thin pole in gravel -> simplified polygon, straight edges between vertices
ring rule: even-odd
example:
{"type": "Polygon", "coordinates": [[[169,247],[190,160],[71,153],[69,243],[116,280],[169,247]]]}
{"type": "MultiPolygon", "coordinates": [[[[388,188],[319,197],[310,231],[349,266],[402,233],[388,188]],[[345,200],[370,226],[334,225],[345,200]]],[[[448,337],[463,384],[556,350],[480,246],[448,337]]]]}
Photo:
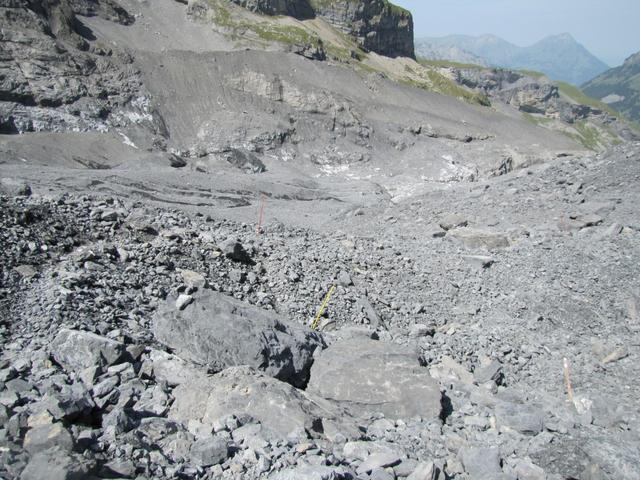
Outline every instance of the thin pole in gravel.
{"type": "Polygon", "coordinates": [[[337,286],[332,285],[323,302],[312,324],[312,329],[317,331],[319,324],[320,318],[324,312],[337,286]]]}
{"type": "Polygon", "coordinates": [[[574,398],[573,394],[573,390],[570,375],[569,359],[565,358],[564,357],[563,362],[564,376],[567,392],[569,402],[573,403],[574,398]]]}
{"type": "Polygon", "coordinates": [[[258,223],[256,229],[257,236],[258,234],[259,236],[262,232],[262,225],[264,218],[264,213],[266,205],[266,196],[263,194],[261,194],[260,208],[259,210],[258,223]]]}

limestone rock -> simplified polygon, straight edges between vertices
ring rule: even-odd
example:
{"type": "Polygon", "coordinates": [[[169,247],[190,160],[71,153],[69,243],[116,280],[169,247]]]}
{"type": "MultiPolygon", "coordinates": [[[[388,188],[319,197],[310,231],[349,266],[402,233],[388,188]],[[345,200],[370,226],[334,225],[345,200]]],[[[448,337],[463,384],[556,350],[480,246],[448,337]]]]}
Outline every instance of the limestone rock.
{"type": "Polygon", "coordinates": [[[23,446],[27,452],[36,453],[46,449],[56,447],[64,451],[70,452],[73,448],[73,440],[70,433],[64,427],[61,423],[50,423],[52,424],[39,425],[31,429],[26,433],[23,446]]]}
{"type": "Polygon", "coordinates": [[[504,248],[508,247],[513,243],[509,235],[505,233],[488,230],[484,230],[467,227],[463,227],[461,228],[456,228],[449,231],[447,237],[452,238],[458,241],[468,248],[483,248],[489,250],[504,248]]]}
{"type": "Polygon", "coordinates": [[[182,358],[218,371],[231,366],[248,365],[261,370],[272,376],[296,386],[306,386],[315,349],[324,347],[324,343],[320,335],[307,329],[280,320],[277,315],[215,292],[207,292],[194,297],[193,302],[180,311],[175,308],[174,302],[170,300],[156,312],[153,330],[156,339],[173,349],[182,358]]]}
{"type": "Polygon", "coordinates": [[[53,480],[70,480],[83,478],[87,478],[89,474],[95,467],[92,462],[86,459],[82,455],[67,453],[56,448],[52,448],[35,453],[20,476],[20,480],[40,480],[44,479],[53,480]]]}
{"type": "Polygon", "coordinates": [[[84,331],[64,329],[58,333],[51,345],[51,353],[56,362],[63,366],[67,371],[78,372],[96,365],[103,366],[108,366],[112,365],[118,361],[124,352],[124,345],[108,338],[84,331]]]}
{"type": "Polygon", "coordinates": [[[212,427],[216,421],[234,415],[238,416],[247,415],[262,423],[263,430],[268,436],[278,439],[283,439],[304,429],[321,431],[324,421],[340,424],[344,435],[358,436],[357,428],[351,422],[348,417],[341,417],[341,410],[329,402],[258,372],[248,367],[232,367],[204,381],[179,385],[173,392],[175,399],[168,416],[174,420],[184,422],[195,420],[212,427]]]}

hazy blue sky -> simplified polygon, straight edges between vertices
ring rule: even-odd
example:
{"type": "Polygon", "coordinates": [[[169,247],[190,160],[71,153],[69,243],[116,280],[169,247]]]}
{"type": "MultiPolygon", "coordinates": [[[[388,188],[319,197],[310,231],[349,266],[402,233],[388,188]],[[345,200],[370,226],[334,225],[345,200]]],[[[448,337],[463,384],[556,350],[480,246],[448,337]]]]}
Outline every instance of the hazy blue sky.
{"type": "Polygon", "coordinates": [[[392,0],[392,2],[411,10],[414,15],[416,37],[456,34],[478,35],[486,33],[492,33],[521,46],[529,45],[548,35],[568,32],[593,53],[611,66],[619,64],[629,55],[640,50],[640,0],[392,0]]]}

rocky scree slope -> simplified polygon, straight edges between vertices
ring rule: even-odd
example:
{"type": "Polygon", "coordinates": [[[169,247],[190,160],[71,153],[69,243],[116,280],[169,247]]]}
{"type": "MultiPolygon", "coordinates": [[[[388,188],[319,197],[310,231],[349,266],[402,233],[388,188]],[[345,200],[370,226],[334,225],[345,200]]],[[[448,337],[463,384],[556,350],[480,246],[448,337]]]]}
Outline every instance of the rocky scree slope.
{"type": "Polygon", "coordinates": [[[260,236],[254,226],[103,196],[32,194],[30,185],[4,177],[0,183],[1,254],[0,469],[6,478],[174,478],[499,479],[637,478],[638,398],[629,381],[638,375],[639,298],[637,188],[640,171],[640,144],[626,144],[602,156],[566,159],[488,180],[472,187],[458,186],[350,218],[337,228],[322,233],[267,222],[260,236]],[[338,288],[317,333],[307,327],[330,285],[338,288]],[[568,403],[563,383],[562,358],[569,358],[575,398],[568,403]],[[234,329],[214,328],[221,322],[234,324],[234,329]]]}
{"type": "Polygon", "coordinates": [[[582,88],[588,94],[595,98],[597,98],[636,121],[640,121],[640,51],[626,59],[623,65],[612,69],[605,72],[584,84],[582,88]]]}

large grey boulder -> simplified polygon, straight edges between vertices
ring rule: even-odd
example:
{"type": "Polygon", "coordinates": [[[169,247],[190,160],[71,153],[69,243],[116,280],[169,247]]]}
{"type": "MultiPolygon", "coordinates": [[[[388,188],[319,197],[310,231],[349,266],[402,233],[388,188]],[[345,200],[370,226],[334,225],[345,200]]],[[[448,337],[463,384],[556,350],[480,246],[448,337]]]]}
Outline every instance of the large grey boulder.
{"type": "Polygon", "coordinates": [[[281,440],[297,435],[305,430],[320,432],[324,431],[339,430],[346,438],[359,436],[357,428],[342,410],[330,403],[256,371],[248,366],[230,368],[204,381],[181,384],[173,390],[174,402],[169,413],[169,418],[176,421],[186,423],[194,419],[211,428],[219,421],[232,415],[241,416],[250,416],[261,423],[266,436],[281,440]]]}
{"type": "Polygon", "coordinates": [[[327,399],[343,403],[353,414],[366,415],[381,413],[390,418],[422,417],[427,419],[438,418],[442,410],[442,396],[438,385],[426,369],[420,366],[417,351],[407,347],[358,337],[337,341],[319,355],[312,368],[308,391],[327,399]]]}
{"type": "Polygon", "coordinates": [[[247,365],[263,371],[269,375],[299,387],[306,386],[315,350],[325,346],[322,336],[308,329],[280,320],[277,315],[215,292],[206,292],[198,296],[182,310],[176,308],[174,299],[169,299],[156,313],[153,329],[156,339],[170,348],[182,358],[207,367],[215,371],[220,371],[230,366],[247,365]]]}
{"type": "Polygon", "coordinates": [[[112,365],[118,361],[124,352],[124,345],[111,339],[88,332],[76,330],[62,329],[52,342],[50,350],[52,355],[56,362],[69,372],[79,372],[90,367],[98,366],[103,367],[112,365]]]}

